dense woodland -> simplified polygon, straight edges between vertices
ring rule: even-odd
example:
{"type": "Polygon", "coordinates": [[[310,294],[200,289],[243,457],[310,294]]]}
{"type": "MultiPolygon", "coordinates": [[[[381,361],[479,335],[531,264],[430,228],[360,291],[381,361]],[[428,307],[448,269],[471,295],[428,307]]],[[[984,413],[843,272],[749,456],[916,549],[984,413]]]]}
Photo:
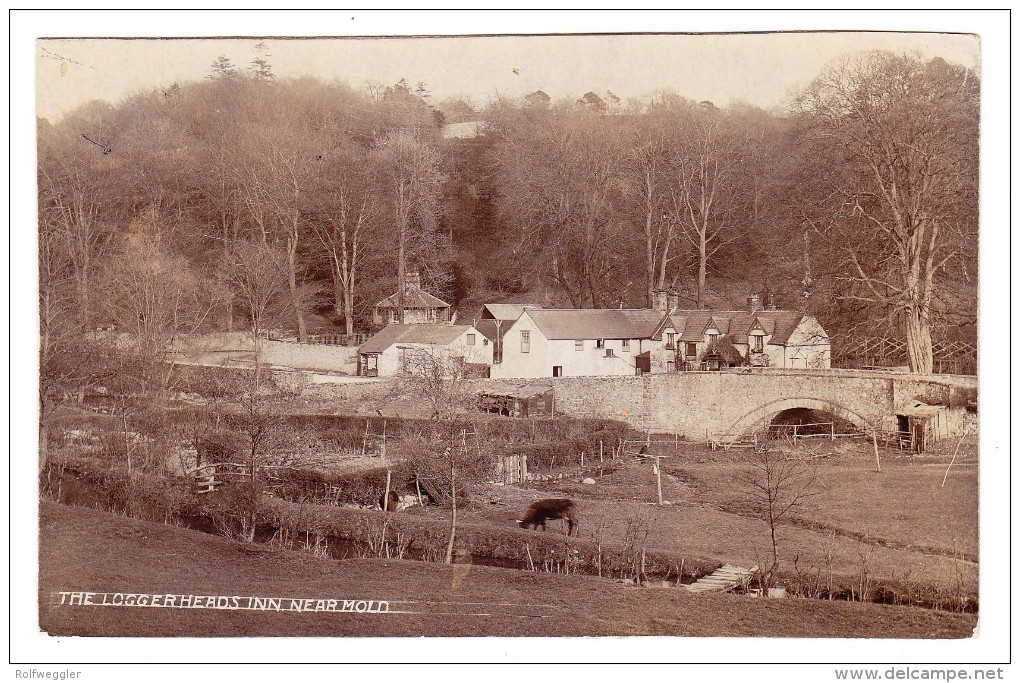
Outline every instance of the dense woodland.
{"type": "Polygon", "coordinates": [[[496,99],[482,108],[462,99],[434,102],[425,83],[356,89],[341,83],[275,78],[269,56],[261,53],[250,65],[238,66],[222,56],[204,79],[137,95],[118,104],[89,103],[56,122],[38,121],[39,299],[44,380],[87,364],[86,333],[106,324],[137,335],[140,350],[159,355],[179,335],[197,331],[290,329],[300,337],[323,328],[347,333],[370,330],[371,307],[412,270],[421,272],[425,288],[452,303],[461,320],[470,319],[484,302],[513,301],[572,307],[648,307],[653,289],[676,289],[683,307],[742,307],[749,291],[767,292],[779,306],[816,314],[830,334],[871,334],[905,339],[912,371],[931,371],[932,339],[975,340],[977,286],[978,74],[940,60],[888,53],[861,54],[832,65],[781,111],[691,101],[674,92],[654,92],[639,102],[592,91],[558,102],[539,90],[520,100],[496,99]],[[468,138],[443,137],[444,124],[483,120],[483,134],[468,138]]]}

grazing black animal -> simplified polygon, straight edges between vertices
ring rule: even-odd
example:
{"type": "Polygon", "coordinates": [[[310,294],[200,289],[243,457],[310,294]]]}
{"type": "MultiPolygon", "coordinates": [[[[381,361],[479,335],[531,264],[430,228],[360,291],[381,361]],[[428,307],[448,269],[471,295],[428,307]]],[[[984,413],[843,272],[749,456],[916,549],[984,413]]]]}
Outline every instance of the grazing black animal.
{"type": "Polygon", "coordinates": [[[381,509],[392,512],[397,510],[397,507],[400,501],[400,497],[394,490],[390,490],[388,496],[388,506],[386,503],[387,496],[385,494],[380,496],[378,500],[378,504],[381,509]]]}
{"type": "Polygon", "coordinates": [[[531,504],[523,520],[518,520],[520,527],[525,528],[532,527],[536,529],[541,526],[542,530],[546,531],[546,521],[554,519],[566,519],[568,526],[568,536],[572,536],[574,529],[578,523],[573,500],[556,498],[539,500],[531,504]]]}

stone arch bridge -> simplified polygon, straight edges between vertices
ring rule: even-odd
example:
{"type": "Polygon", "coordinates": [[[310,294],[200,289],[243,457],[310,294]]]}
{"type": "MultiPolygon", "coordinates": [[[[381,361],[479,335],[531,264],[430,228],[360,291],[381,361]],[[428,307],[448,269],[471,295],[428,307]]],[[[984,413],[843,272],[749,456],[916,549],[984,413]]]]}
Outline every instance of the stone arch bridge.
{"type": "Polygon", "coordinates": [[[556,411],[572,416],[620,419],[642,429],[682,434],[688,438],[721,439],[764,429],[775,416],[788,409],[805,408],[824,411],[860,427],[878,427],[891,431],[896,429],[896,414],[913,400],[949,405],[955,391],[977,389],[976,377],[941,375],[924,376],[879,371],[762,369],[751,372],[726,371],[667,374],[648,374],[638,377],[581,377],[547,378],[540,382],[554,387],[556,411]]]}

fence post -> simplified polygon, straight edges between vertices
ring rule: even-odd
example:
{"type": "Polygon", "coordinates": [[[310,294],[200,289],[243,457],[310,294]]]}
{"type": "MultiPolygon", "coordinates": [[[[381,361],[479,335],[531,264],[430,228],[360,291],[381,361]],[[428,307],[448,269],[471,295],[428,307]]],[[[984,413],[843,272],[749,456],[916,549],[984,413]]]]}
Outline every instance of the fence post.
{"type": "Polygon", "coordinates": [[[877,439],[877,435],[878,431],[877,426],[873,432],[873,443],[877,470],[880,474],[881,471],[880,460],[877,439]]]}
{"type": "Polygon", "coordinates": [[[660,506],[663,504],[662,494],[661,477],[661,471],[660,456],[655,456],[655,470],[657,481],[657,501],[660,506]]]}
{"type": "Polygon", "coordinates": [[[835,441],[835,425],[834,421],[830,423],[830,428],[831,440],[835,441]]]}

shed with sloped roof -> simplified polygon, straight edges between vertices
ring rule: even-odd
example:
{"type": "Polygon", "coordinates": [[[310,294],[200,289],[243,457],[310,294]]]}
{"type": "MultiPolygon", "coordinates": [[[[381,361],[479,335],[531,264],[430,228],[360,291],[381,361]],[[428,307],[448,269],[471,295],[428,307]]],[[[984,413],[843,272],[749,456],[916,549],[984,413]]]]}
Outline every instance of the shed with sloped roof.
{"type": "Polygon", "coordinates": [[[471,325],[408,324],[404,325],[391,324],[366,341],[358,350],[358,374],[362,376],[405,376],[439,371],[442,376],[478,375],[481,367],[488,368],[492,362],[492,345],[471,325]]]}

